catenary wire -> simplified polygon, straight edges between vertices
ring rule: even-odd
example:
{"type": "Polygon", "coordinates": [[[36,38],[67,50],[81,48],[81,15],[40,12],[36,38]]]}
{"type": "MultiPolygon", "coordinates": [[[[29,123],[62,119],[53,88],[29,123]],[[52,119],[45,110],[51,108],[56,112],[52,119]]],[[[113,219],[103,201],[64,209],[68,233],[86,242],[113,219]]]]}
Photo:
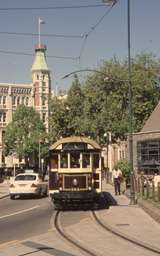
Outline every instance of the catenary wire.
{"type": "Polygon", "coordinates": [[[103,7],[107,5],[105,4],[96,4],[92,5],[78,5],[62,6],[54,6],[38,7],[6,7],[0,8],[0,11],[22,11],[39,10],[50,10],[67,9],[73,9],[88,8],[92,8],[103,7]]]}
{"type": "Polygon", "coordinates": [[[105,17],[106,16],[110,13],[113,7],[116,3],[118,3],[119,0],[118,0],[114,2],[113,3],[110,7],[103,15],[104,16],[101,16],[94,26],[93,25],[89,31],[84,33],[83,35],[84,39],[80,50],[79,59],[79,63],[81,60],[81,59],[83,52],[85,48],[85,46],[87,42],[87,40],[89,36],[98,26],[103,20],[105,17]]]}
{"type": "MultiPolygon", "coordinates": [[[[34,56],[36,55],[28,53],[20,52],[10,51],[0,50],[0,53],[5,54],[21,55],[24,56],[34,56]]],[[[58,56],[50,55],[46,55],[47,58],[51,58],[64,59],[77,60],[80,58],[78,57],[63,56],[58,56]]]]}
{"type": "MultiPolygon", "coordinates": [[[[83,35],[72,35],[56,34],[41,34],[41,36],[46,37],[53,37],[68,38],[82,38],[85,36],[83,35]]],[[[14,32],[0,31],[0,34],[10,35],[23,36],[38,36],[38,33],[30,33],[18,32],[14,32]]]]}

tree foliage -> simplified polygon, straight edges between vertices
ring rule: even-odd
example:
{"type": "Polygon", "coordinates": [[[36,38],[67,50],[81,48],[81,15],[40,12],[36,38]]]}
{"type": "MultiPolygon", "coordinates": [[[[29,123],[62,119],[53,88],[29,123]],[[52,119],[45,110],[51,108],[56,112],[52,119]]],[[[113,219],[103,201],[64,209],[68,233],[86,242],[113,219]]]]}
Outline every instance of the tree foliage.
{"type": "Polygon", "coordinates": [[[47,153],[47,146],[45,143],[46,134],[45,131],[45,127],[43,123],[40,118],[39,113],[36,112],[32,107],[28,107],[21,105],[19,105],[16,110],[13,116],[13,121],[6,126],[5,138],[6,154],[11,154],[16,153],[17,156],[21,158],[25,158],[26,159],[35,157],[36,158],[38,157],[38,153],[40,140],[44,142],[41,146],[41,155],[43,155],[47,153]]]}
{"type": "MultiPolygon", "coordinates": [[[[55,115],[52,120],[52,127],[53,137],[60,135],[62,136],[83,134],[96,139],[101,143],[103,143],[104,137],[104,133],[110,131],[112,132],[112,137],[115,141],[118,138],[125,139],[128,132],[129,104],[129,99],[128,64],[126,60],[120,62],[115,58],[105,62],[99,67],[98,71],[89,75],[83,84],[81,84],[76,76],[68,93],[68,99],[64,102],[58,103],[58,108],[53,104],[51,108],[54,106],[54,111],[55,115]]],[[[159,79],[160,61],[151,54],[141,53],[141,54],[132,59],[132,75],[131,79],[132,95],[133,119],[133,131],[137,133],[141,129],[158,102],[160,94],[159,85],[159,79]]]]}

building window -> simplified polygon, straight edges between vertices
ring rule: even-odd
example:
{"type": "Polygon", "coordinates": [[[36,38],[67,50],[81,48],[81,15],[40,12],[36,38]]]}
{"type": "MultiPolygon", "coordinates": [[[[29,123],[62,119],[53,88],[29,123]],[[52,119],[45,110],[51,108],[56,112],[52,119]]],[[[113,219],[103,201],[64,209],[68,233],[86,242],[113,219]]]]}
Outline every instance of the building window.
{"type": "Polygon", "coordinates": [[[2,132],[2,143],[4,143],[5,133],[4,129],[2,132]]]}
{"type": "Polygon", "coordinates": [[[46,97],[42,97],[42,105],[45,106],[46,99],[44,98],[46,97]]]}
{"type": "Polygon", "coordinates": [[[4,111],[3,116],[3,123],[7,122],[6,121],[6,113],[4,111]]]}
{"type": "Polygon", "coordinates": [[[2,96],[0,96],[0,106],[2,103],[2,96]]]}
{"type": "Polygon", "coordinates": [[[4,113],[0,112],[0,122],[2,122],[2,118],[3,114],[4,113]]]}
{"type": "Polygon", "coordinates": [[[143,141],[137,143],[137,158],[138,166],[139,170],[143,169],[144,171],[147,170],[147,172],[153,170],[159,169],[160,167],[160,141],[158,138],[157,140],[153,140],[143,141]]]}
{"type": "Polygon", "coordinates": [[[25,98],[23,95],[22,99],[21,104],[23,104],[24,106],[25,98]]]}
{"type": "Polygon", "coordinates": [[[3,105],[7,104],[6,103],[6,96],[3,96],[3,105]]]}
{"type": "Polygon", "coordinates": [[[42,121],[45,123],[46,114],[44,112],[42,115],[42,121]]]}
{"type": "Polygon", "coordinates": [[[20,103],[20,97],[17,97],[17,105],[21,104],[20,103]]]}
{"type": "Polygon", "coordinates": [[[29,100],[28,96],[26,99],[26,104],[28,107],[29,100]]]}
{"type": "Polygon", "coordinates": [[[15,105],[16,103],[16,96],[13,96],[12,101],[12,105],[15,105]]]}

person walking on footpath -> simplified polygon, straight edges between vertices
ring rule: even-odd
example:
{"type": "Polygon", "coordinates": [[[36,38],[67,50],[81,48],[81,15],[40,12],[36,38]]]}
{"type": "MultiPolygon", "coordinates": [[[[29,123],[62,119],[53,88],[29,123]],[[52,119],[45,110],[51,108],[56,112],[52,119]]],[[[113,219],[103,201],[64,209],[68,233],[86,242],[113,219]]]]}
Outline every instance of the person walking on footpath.
{"type": "Polygon", "coordinates": [[[120,186],[122,174],[121,170],[116,167],[115,168],[113,171],[112,176],[113,174],[114,187],[115,191],[115,195],[119,194],[120,196],[121,192],[120,186]]]}

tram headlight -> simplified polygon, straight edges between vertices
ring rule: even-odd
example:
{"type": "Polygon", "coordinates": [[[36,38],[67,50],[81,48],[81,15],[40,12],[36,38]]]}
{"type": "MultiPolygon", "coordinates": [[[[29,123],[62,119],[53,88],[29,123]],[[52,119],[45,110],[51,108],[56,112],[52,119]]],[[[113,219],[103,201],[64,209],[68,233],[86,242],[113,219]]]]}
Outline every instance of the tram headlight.
{"type": "Polygon", "coordinates": [[[77,187],[78,183],[78,181],[75,177],[72,182],[73,186],[76,187],[77,187]]]}

